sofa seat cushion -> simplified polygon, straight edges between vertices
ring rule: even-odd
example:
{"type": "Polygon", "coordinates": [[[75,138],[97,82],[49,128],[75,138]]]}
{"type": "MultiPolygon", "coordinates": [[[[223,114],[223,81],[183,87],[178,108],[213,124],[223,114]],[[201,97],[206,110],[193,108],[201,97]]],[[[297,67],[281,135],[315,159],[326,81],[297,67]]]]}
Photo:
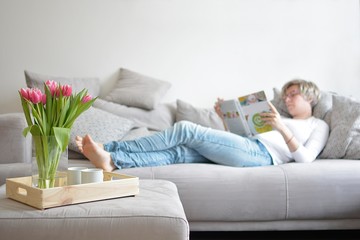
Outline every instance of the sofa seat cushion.
{"type": "Polygon", "coordinates": [[[148,179],[165,179],[174,182],[178,187],[180,198],[183,204],[189,222],[216,222],[225,221],[229,222],[262,221],[335,219],[360,219],[360,207],[359,203],[360,195],[360,160],[319,160],[308,164],[292,163],[274,166],[247,168],[239,168],[223,166],[212,164],[182,164],[156,167],[116,170],[148,179]]]}
{"type": "Polygon", "coordinates": [[[288,207],[286,219],[360,219],[360,161],[354,160],[335,159],[333,160],[318,160],[310,164],[296,164],[296,163],[281,165],[279,166],[285,171],[288,192],[287,197],[287,203],[288,207]]]}
{"type": "Polygon", "coordinates": [[[273,167],[241,168],[237,168],[213,164],[178,164],[165,166],[127,169],[117,170],[117,171],[138,176],[142,179],[165,179],[173,182],[177,185],[180,197],[184,207],[186,215],[189,221],[230,221],[265,220],[280,220],[285,218],[286,214],[286,187],[284,174],[281,168],[273,167]]]}

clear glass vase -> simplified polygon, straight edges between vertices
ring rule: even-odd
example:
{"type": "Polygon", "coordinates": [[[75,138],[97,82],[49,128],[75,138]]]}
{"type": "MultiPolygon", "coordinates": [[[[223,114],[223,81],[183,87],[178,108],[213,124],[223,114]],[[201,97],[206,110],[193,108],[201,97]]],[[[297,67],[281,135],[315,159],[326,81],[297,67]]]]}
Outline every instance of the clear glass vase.
{"type": "Polygon", "coordinates": [[[38,188],[44,189],[48,188],[59,187],[67,185],[67,173],[66,173],[68,166],[68,153],[67,148],[63,152],[56,139],[54,136],[32,136],[32,186],[38,188]]]}

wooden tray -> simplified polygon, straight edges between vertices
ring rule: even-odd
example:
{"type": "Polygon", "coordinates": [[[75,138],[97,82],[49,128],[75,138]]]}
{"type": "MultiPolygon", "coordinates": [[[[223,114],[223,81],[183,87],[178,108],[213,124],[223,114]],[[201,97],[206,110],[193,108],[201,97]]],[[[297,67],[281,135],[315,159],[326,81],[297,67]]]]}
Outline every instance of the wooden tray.
{"type": "Polygon", "coordinates": [[[133,176],[107,172],[104,172],[104,182],[100,183],[94,183],[74,185],[45,189],[41,189],[32,187],[32,177],[10,178],[6,179],[6,196],[12,199],[39,209],[43,209],[86,202],[122,197],[133,196],[139,193],[139,178],[133,176]]]}

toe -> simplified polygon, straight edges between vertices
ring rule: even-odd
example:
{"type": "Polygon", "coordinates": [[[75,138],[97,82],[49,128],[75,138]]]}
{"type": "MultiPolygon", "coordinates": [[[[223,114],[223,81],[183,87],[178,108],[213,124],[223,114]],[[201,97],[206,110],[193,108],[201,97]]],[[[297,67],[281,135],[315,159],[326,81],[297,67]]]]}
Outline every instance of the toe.
{"type": "Polygon", "coordinates": [[[84,148],[80,147],[78,148],[81,153],[83,153],[83,149],[84,148]]]}
{"type": "Polygon", "coordinates": [[[78,136],[77,135],[75,139],[79,141],[82,141],[82,137],[78,136]]]}

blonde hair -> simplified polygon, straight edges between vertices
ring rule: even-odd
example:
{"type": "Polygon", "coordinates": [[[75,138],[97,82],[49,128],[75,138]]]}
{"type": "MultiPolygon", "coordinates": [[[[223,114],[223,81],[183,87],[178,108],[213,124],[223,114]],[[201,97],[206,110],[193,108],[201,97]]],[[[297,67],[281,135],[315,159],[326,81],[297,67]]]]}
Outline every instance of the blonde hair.
{"type": "Polygon", "coordinates": [[[311,100],[311,106],[314,107],[318,102],[321,96],[320,90],[316,84],[310,81],[308,81],[301,79],[293,79],[285,84],[282,88],[281,94],[283,98],[286,96],[286,90],[290,87],[294,85],[296,85],[299,87],[300,93],[306,100],[311,100]]]}

